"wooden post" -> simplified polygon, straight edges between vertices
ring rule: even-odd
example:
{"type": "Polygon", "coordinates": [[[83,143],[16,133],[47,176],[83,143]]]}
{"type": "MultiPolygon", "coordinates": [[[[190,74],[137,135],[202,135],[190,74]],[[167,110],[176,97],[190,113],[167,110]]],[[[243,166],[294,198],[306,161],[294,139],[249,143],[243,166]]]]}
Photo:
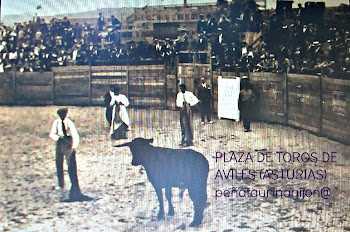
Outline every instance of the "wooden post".
{"type": "Polygon", "coordinates": [[[89,104],[91,107],[92,103],[92,95],[91,80],[91,67],[89,64],[89,68],[88,81],[88,92],[89,104]]]}
{"type": "Polygon", "coordinates": [[[194,60],[195,62],[195,55],[196,55],[193,51],[193,54],[191,51],[190,53],[192,56],[192,90],[191,90],[194,94],[195,92],[195,81],[196,77],[195,72],[195,65],[194,60]]]}
{"type": "MultiPolygon", "coordinates": [[[[130,65],[129,67],[130,63],[129,51],[129,47],[127,50],[127,56],[128,54],[127,59],[127,69],[126,84],[126,95],[129,99],[129,71],[130,65]]],[[[130,99],[129,100],[130,102],[130,99]]]]}
{"type": "Polygon", "coordinates": [[[164,105],[166,111],[167,108],[167,99],[168,101],[167,91],[168,87],[167,86],[167,65],[165,61],[164,63],[164,67],[163,71],[164,70],[163,74],[164,82],[164,98],[165,103],[164,105]]]}
{"type": "Polygon", "coordinates": [[[17,102],[17,77],[15,69],[13,72],[13,80],[14,94],[14,103],[16,106],[17,102]]]}
{"type": "Polygon", "coordinates": [[[214,98],[213,94],[214,96],[214,80],[212,67],[211,50],[211,46],[210,44],[209,49],[207,55],[209,58],[209,68],[211,83],[210,82],[211,92],[212,100],[211,102],[212,112],[215,112],[215,107],[214,98]]]}
{"type": "Polygon", "coordinates": [[[288,73],[286,73],[285,76],[285,97],[284,95],[285,101],[285,124],[288,125],[289,123],[289,93],[288,82],[289,78],[288,77],[288,73]]]}
{"type": "Polygon", "coordinates": [[[175,96],[178,92],[179,82],[178,78],[179,64],[179,55],[177,55],[176,58],[176,62],[175,75],[175,79],[176,91],[175,96]]]}
{"type": "Polygon", "coordinates": [[[321,76],[323,75],[319,76],[319,89],[320,93],[319,91],[320,97],[320,105],[319,110],[320,108],[320,115],[319,128],[319,132],[322,136],[323,134],[323,91],[322,87],[323,85],[323,81],[322,83],[323,76],[321,76]]]}
{"type": "Polygon", "coordinates": [[[54,71],[52,71],[51,75],[52,73],[52,104],[55,105],[55,78],[54,71]]]}

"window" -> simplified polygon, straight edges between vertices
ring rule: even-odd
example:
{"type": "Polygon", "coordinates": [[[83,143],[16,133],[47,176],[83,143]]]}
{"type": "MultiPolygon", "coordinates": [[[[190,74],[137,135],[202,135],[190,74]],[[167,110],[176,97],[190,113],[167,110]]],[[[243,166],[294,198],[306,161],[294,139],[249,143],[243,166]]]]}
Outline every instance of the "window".
{"type": "Polygon", "coordinates": [[[191,17],[191,19],[198,19],[198,14],[192,14],[191,17]]]}
{"type": "Polygon", "coordinates": [[[190,20],[190,14],[186,14],[185,17],[186,20],[190,20]]]}
{"type": "Polygon", "coordinates": [[[178,20],[183,20],[184,19],[184,15],[182,14],[178,14],[177,17],[178,20]]]}

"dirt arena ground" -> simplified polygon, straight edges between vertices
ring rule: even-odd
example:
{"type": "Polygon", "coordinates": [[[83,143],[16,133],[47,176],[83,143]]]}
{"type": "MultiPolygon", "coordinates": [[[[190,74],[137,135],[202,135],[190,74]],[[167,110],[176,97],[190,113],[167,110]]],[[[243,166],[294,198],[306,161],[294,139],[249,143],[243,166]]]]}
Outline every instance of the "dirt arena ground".
{"type": "MultiPolygon", "coordinates": [[[[350,147],[311,134],[305,131],[282,126],[262,123],[253,123],[251,132],[244,134],[241,123],[228,120],[216,120],[214,124],[200,125],[198,116],[194,118],[195,145],[191,148],[204,154],[210,165],[208,184],[208,205],[205,210],[203,224],[197,228],[188,228],[193,216],[192,203],[186,191],[182,200],[178,196],[178,189],[173,189],[173,202],[175,209],[175,217],[167,217],[162,221],[157,221],[158,204],[156,195],[144,172],[140,167],[131,166],[131,154],[128,148],[113,148],[109,138],[104,116],[104,109],[99,107],[69,107],[68,117],[74,121],[81,138],[77,153],[78,175],[82,192],[95,198],[90,202],[63,203],[59,201],[60,192],[56,189],[55,144],[49,137],[51,126],[56,117],[57,105],[48,107],[0,107],[0,181],[0,231],[182,231],[317,231],[350,231],[350,167],[350,147]],[[218,170],[229,170],[231,167],[237,170],[250,169],[281,169],[326,170],[326,178],[321,180],[308,179],[284,180],[258,179],[253,180],[238,178],[227,180],[215,179],[218,170]],[[240,189],[304,189],[317,190],[328,186],[332,192],[328,200],[315,196],[295,199],[283,197],[251,197],[229,196],[216,197],[220,192],[233,187],[240,189]],[[314,152],[318,154],[336,152],[336,163],[326,162],[309,163],[295,162],[278,162],[277,156],[273,156],[273,162],[256,162],[257,151],[266,152],[314,152]],[[216,151],[224,152],[237,151],[251,152],[254,162],[233,162],[215,161],[216,151]]],[[[165,147],[178,148],[181,133],[178,112],[172,111],[142,109],[129,109],[132,125],[131,137],[141,137],[154,138],[154,145],[165,147]]],[[[67,171],[64,180],[69,183],[67,171]]],[[[64,190],[68,194],[70,184],[64,190]]],[[[167,203],[165,209],[167,213],[167,203]]]]}

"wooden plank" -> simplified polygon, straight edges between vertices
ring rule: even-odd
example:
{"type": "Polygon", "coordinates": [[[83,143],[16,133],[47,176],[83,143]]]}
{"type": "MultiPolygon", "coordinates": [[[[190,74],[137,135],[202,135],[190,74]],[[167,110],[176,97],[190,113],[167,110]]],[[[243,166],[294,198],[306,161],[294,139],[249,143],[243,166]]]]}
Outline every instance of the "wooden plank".
{"type": "MultiPolygon", "coordinates": [[[[91,87],[91,101],[93,105],[103,105],[104,103],[104,96],[107,91],[109,91],[109,84],[104,83],[100,84],[101,83],[92,82],[91,87]]],[[[123,85],[119,84],[117,85],[121,88],[121,92],[124,93],[126,88],[126,81],[123,85]]],[[[114,84],[116,83],[112,83],[110,84],[114,84]]]]}
{"type": "Polygon", "coordinates": [[[129,67],[128,65],[128,70],[164,70],[164,65],[138,65],[132,66],[134,65],[130,65],[129,67]]]}
{"type": "Polygon", "coordinates": [[[138,79],[130,78],[129,83],[129,85],[140,85],[153,86],[155,87],[160,86],[164,86],[164,80],[158,81],[160,80],[150,80],[138,79]]]}
{"type": "Polygon", "coordinates": [[[350,81],[347,79],[339,79],[324,77],[322,77],[323,83],[324,81],[324,86],[328,86],[329,84],[333,84],[337,86],[346,86],[348,89],[350,86],[350,81]]]}
{"type": "Polygon", "coordinates": [[[164,82],[164,72],[158,73],[151,73],[147,72],[137,73],[133,73],[131,70],[129,74],[130,78],[136,78],[134,79],[141,78],[142,78],[146,80],[163,80],[164,82]]]}
{"type": "Polygon", "coordinates": [[[16,84],[20,86],[22,85],[29,86],[51,86],[53,81],[53,77],[52,72],[45,72],[41,73],[16,73],[16,84]]]}
{"type": "Polygon", "coordinates": [[[122,79],[95,79],[91,80],[91,83],[97,85],[126,85],[127,83],[126,78],[122,79]]]}
{"type": "Polygon", "coordinates": [[[323,131],[324,135],[332,139],[345,143],[350,143],[350,135],[343,130],[344,129],[334,127],[333,125],[327,126],[329,125],[324,124],[323,127],[323,131]]]}
{"type": "Polygon", "coordinates": [[[15,88],[14,77],[12,73],[0,73],[0,104],[14,104],[15,102],[15,88]]]}
{"type": "Polygon", "coordinates": [[[341,122],[338,122],[331,119],[323,119],[323,122],[324,126],[328,127],[332,127],[335,131],[336,130],[342,131],[342,134],[346,135],[350,135],[350,127],[349,123],[345,121],[341,122]]]}
{"type": "Polygon", "coordinates": [[[257,103],[256,101],[257,108],[257,112],[255,116],[255,120],[260,120],[272,122],[286,123],[285,94],[285,75],[266,73],[250,73],[250,79],[253,86],[256,92],[257,98],[257,103]]]}
{"type": "Polygon", "coordinates": [[[61,97],[57,97],[56,102],[57,105],[76,105],[80,106],[82,105],[86,106],[90,104],[90,100],[89,97],[73,96],[59,96],[61,97]]]}
{"type": "Polygon", "coordinates": [[[79,78],[59,79],[55,79],[55,98],[59,98],[63,96],[68,96],[72,97],[77,96],[82,97],[89,96],[89,80],[88,76],[83,78],[79,78]]]}
{"type": "Polygon", "coordinates": [[[300,122],[300,121],[287,120],[289,121],[287,122],[291,125],[301,128],[314,132],[319,132],[319,128],[318,127],[314,127],[301,123],[300,122]]]}
{"type": "Polygon", "coordinates": [[[320,102],[321,95],[320,84],[320,77],[316,76],[304,75],[298,75],[292,74],[288,76],[288,123],[292,125],[306,129],[315,132],[320,132],[322,128],[322,124],[321,117],[322,113],[321,110],[322,108],[320,102]]]}
{"type": "Polygon", "coordinates": [[[53,97],[52,86],[17,86],[17,103],[22,104],[36,105],[51,104],[53,103],[53,97]]]}
{"type": "Polygon", "coordinates": [[[96,72],[113,71],[121,71],[125,70],[124,71],[128,70],[128,67],[126,66],[91,66],[91,71],[92,73],[96,72]]]}
{"type": "Polygon", "coordinates": [[[146,107],[164,107],[165,101],[164,103],[164,99],[149,97],[129,97],[130,104],[133,106],[146,107]]]}
{"type": "Polygon", "coordinates": [[[89,71],[87,70],[89,70],[89,66],[84,65],[82,66],[78,66],[74,65],[76,66],[69,66],[57,67],[53,67],[52,69],[53,73],[70,72],[89,71]]]}
{"type": "Polygon", "coordinates": [[[54,73],[55,79],[75,79],[88,78],[89,74],[88,72],[84,72],[82,73],[55,73],[55,75],[54,73]]]}
{"type": "Polygon", "coordinates": [[[323,109],[323,114],[322,127],[323,125],[322,135],[341,141],[350,142],[350,123],[349,125],[350,117],[350,80],[338,79],[323,77],[322,79],[323,109]]]}

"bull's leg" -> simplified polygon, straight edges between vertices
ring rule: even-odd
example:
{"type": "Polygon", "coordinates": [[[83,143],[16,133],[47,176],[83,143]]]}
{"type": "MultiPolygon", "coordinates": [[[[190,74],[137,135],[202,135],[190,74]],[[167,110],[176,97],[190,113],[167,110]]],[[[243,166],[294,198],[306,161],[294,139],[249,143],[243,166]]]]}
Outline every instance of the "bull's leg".
{"type": "Polygon", "coordinates": [[[157,189],[155,186],[155,190],[158,198],[159,204],[159,211],[157,217],[159,220],[164,219],[164,212],[163,197],[162,188],[157,187],[157,189]]]}
{"type": "Polygon", "coordinates": [[[174,209],[171,201],[172,195],[171,187],[167,187],[165,190],[166,197],[168,202],[168,209],[169,207],[168,214],[169,216],[173,216],[174,214],[174,209]]]}
{"type": "Polygon", "coordinates": [[[193,227],[200,225],[202,221],[203,217],[203,212],[205,208],[207,198],[206,185],[202,185],[204,186],[192,186],[188,188],[189,194],[191,199],[192,199],[194,207],[194,217],[192,223],[188,226],[193,227]]]}

